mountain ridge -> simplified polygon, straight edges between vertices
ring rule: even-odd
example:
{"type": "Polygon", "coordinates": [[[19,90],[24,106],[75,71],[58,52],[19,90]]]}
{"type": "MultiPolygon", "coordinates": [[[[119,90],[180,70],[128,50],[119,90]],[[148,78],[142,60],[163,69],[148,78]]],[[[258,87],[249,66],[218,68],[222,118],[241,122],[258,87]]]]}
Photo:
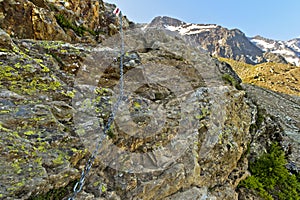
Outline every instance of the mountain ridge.
{"type": "Polygon", "coordinates": [[[289,40],[285,41],[269,39],[258,35],[259,36],[251,37],[250,36],[249,40],[264,51],[267,52],[276,53],[282,55],[288,62],[297,66],[300,66],[300,38],[296,38],[289,40]]]}
{"type": "Polygon", "coordinates": [[[188,41],[191,41],[205,51],[213,55],[232,59],[250,64],[258,64],[268,62],[284,63],[285,64],[290,63],[297,66],[300,66],[300,39],[297,38],[286,41],[275,40],[261,37],[262,36],[248,37],[240,30],[236,28],[232,29],[229,29],[216,24],[203,24],[187,23],[177,19],[165,16],[160,16],[153,19],[147,26],[158,27],[165,29],[172,32],[176,32],[188,41]],[[265,45],[261,45],[262,43],[266,44],[276,43],[273,48],[269,48],[265,45]]]}

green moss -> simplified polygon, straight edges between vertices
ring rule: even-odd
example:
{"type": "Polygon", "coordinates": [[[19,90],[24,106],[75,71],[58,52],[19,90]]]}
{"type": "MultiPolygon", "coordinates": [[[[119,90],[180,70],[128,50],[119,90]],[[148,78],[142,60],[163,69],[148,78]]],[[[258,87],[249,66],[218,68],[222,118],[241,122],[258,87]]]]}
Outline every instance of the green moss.
{"type": "Polygon", "coordinates": [[[54,91],[60,88],[61,86],[60,82],[56,80],[52,81],[51,82],[42,80],[38,77],[33,77],[31,81],[28,82],[24,81],[23,83],[22,79],[19,83],[21,84],[13,85],[12,85],[8,88],[15,92],[19,93],[23,93],[31,95],[42,91],[47,91],[51,90],[54,91]],[[22,84],[20,83],[22,82],[22,84]]]}
{"type": "Polygon", "coordinates": [[[0,110],[0,114],[6,114],[10,112],[10,110],[0,110]]]}
{"type": "Polygon", "coordinates": [[[114,139],[115,138],[114,129],[114,124],[112,124],[106,132],[106,134],[109,138],[114,139]]]}
{"type": "Polygon", "coordinates": [[[38,146],[37,150],[39,150],[41,152],[46,152],[45,146],[41,145],[39,146],[38,146]]]}
{"type": "Polygon", "coordinates": [[[0,48],[0,51],[3,52],[9,52],[9,50],[4,48],[0,48]]]}
{"type": "Polygon", "coordinates": [[[1,79],[4,78],[9,78],[13,76],[15,74],[17,74],[17,72],[13,67],[9,66],[1,66],[0,69],[0,75],[1,79]]]}
{"type": "Polygon", "coordinates": [[[139,102],[135,101],[133,104],[134,109],[136,110],[140,110],[141,108],[141,104],[139,102]]]}
{"type": "Polygon", "coordinates": [[[42,165],[42,158],[40,157],[37,158],[33,161],[39,165],[42,165]]]}
{"type": "Polygon", "coordinates": [[[56,49],[62,48],[62,47],[64,43],[61,41],[41,41],[38,43],[36,44],[48,50],[58,50],[56,49]]]}
{"type": "Polygon", "coordinates": [[[48,144],[47,142],[40,142],[39,144],[38,142],[38,147],[36,149],[40,152],[46,152],[46,148],[48,144]]]}
{"type": "Polygon", "coordinates": [[[30,197],[29,200],[50,200],[63,199],[67,196],[68,196],[71,191],[72,191],[73,187],[77,181],[73,181],[65,187],[53,189],[48,192],[44,194],[41,194],[30,197]]]}
{"type": "Polygon", "coordinates": [[[10,90],[19,94],[25,94],[32,95],[38,92],[55,90],[60,89],[61,85],[56,76],[52,75],[50,79],[48,76],[45,80],[45,76],[41,73],[46,73],[51,72],[49,68],[43,64],[42,65],[43,60],[29,58],[25,61],[21,61],[16,63],[11,66],[7,65],[0,67],[0,74],[1,86],[9,89],[10,90]],[[27,63],[32,62],[34,63],[27,63]]]}
{"type": "Polygon", "coordinates": [[[201,108],[201,113],[195,116],[197,120],[201,120],[204,119],[208,114],[209,116],[209,111],[205,108],[201,108]]]}
{"type": "Polygon", "coordinates": [[[25,181],[22,181],[18,182],[15,184],[13,185],[16,187],[21,187],[25,185],[25,181]]]}
{"type": "Polygon", "coordinates": [[[80,152],[78,153],[82,153],[82,150],[79,150],[75,148],[71,148],[72,152],[76,153],[80,152]]]}
{"type": "Polygon", "coordinates": [[[12,132],[12,135],[17,138],[18,138],[22,137],[17,133],[19,132],[12,132]]]}
{"type": "Polygon", "coordinates": [[[97,181],[93,183],[93,186],[96,187],[100,185],[101,183],[101,181],[97,181]]]}
{"type": "Polygon", "coordinates": [[[6,132],[11,132],[11,130],[7,128],[3,127],[3,126],[0,122],[0,130],[6,132]]]}
{"type": "Polygon", "coordinates": [[[101,32],[97,32],[93,30],[87,28],[81,25],[82,26],[77,26],[75,25],[70,21],[63,15],[61,14],[57,14],[59,15],[55,15],[57,22],[62,28],[67,29],[72,29],[77,35],[82,36],[83,36],[85,32],[87,32],[94,36],[101,34],[101,32]]]}
{"type": "Polygon", "coordinates": [[[42,69],[41,71],[43,72],[47,72],[45,73],[50,72],[50,69],[46,66],[42,64],[40,64],[40,65],[42,69]]]}
{"type": "Polygon", "coordinates": [[[77,26],[75,25],[67,19],[66,19],[64,15],[60,14],[56,15],[55,15],[57,22],[62,28],[67,29],[72,29],[77,35],[82,36],[83,36],[86,31],[88,31],[85,27],[81,26],[77,26]]]}
{"type": "Polygon", "coordinates": [[[64,54],[68,52],[66,49],[61,49],[60,52],[64,54]]]}
{"type": "Polygon", "coordinates": [[[12,163],[11,162],[11,166],[16,174],[20,174],[22,171],[19,160],[18,159],[16,160],[12,163]]]}
{"type": "Polygon", "coordinates": [[[32,131],[27,131],[23,133],[28,136],[36,134],[36,132],[32,131]]]}
{"type": "Polygon", "coordinates": [[[76,97],[75,96],[76,91],[74,90],[72,91],[66,91],[68,92],[63,91],[60,93],[68,97],[72,98],[76,97]]]}
{"type": "Polygon", "coordinates": [[[70,159],[70,157],[63,152],[59,152],[58,156],[53,160],[52,159],[53,164],[57,165],[61,165],[65,163],[65,161],[70,159]]]}
{"type": "Polygon", "coordinates": [[[286,163],[284,151],[275,143],[270,146],[268,153],[263,154],[259,159],[258,158],[255,162],[251,163],[249,169],[252,175],[240,183],[239,187],[245,187],[254,190],[259,193],[260,196],[265,199],[270,199],[289,200],[287,199],[300,200],[300,183],[296,176],[292,174],[285,167],[286,163]]]}
{"type": "Polygon", "coordinates": [[[12,146],[8,147],[9,150],[10,148],[9,153],[11,154],[15,154],[16,156],[19,152],[19,150],[17,149],[12,149],[15,147],[10,147],[12,146]]]}
{"type": "Polygon", "coordinates": [[[110,91],[106,88],[96,88],[94,91],[95,94],[100,95],[104,95],[104,94],[109,92],[110,91]]]}
{"type": "Polygon", "coordinates": [[[35,62],[39,63],[43,63],[43,60],[41,59],[33,59],[35,62]]]}
{"type": "Polygon", "coordinates": [[[247,187],[248,189],[252,189],[257,191],[260,196],[266,200],[273,200],[273,197],[265,190],[264,189],[262,183],[258,181],[258,179],[253,176],[251,176],[247,178],[241,185],[243,185],[247,187]]]}
{"type": "Polygon", "coordinates": [[[101,188],[101,192],[104,193],[107,191],[107,187],[106,189],[105,185],[102,185],[101,188]]]}
{"type": "Polygon", "coordinates": [[[260,127],[264,121],[265,119],[265,112],[263,110],[259,109],[258,109],[257,113],[257,117],[256,122],[257,127],[260,127]]]}
{"type": "Polygon", "coordinates": [[[223,74],[222,77],[223,80],[236,88],[236,89],[241,90],[242,90],[242,88],[240,84],[234,79],[235,78],[228,74],[223,74]]]}
{"type": "Polygon", "coordinates": [[[57,159],[56,157],[53,161],[52,159],[53,164],[58,165],[60,165],[64,163],[64,156],[61,154],[60,153],[57,157],[57,159]]]}
{"type": "Polygon", "coordinates": [[[26,180],[24,177],[23,179],[17,182],[13,182],[11,186],[12,187],[7,188],[7,191],[10,191],[10,194],[12,194],[17,191],[21,189],[19,188],[21,188],[26,184],[26,180]]]}

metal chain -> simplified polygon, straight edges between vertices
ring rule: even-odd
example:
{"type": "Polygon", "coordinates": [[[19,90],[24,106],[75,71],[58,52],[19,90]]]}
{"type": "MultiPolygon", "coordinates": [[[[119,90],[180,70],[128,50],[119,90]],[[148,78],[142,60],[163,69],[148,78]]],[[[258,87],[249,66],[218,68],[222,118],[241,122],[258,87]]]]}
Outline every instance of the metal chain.
{"type": "Polygon", "coordinates": [[[106,125],[103,130],[103,134],[100,137],[95,149],[94,150],[86,164],[81,174],[81,176],[79,180],[75,185],[73,189],[73,193],[71,197],[68,198],[68,200],[75,200],[76,195],[81,191],[84,185],[85,179],[89,172],[93,164],[97,154],[103,141],[107,134],[106,134],[109,129],[110,129],[111,125],[114,120],[117,110],[120,104],[124,94],[123,88],[124,90],[123,70],[124,49],[124,40],[122,22],[122,14],[120,11],[119,15],[120,19],[120,25],[121,45],[120,68],[120,93],[117,101],[115,104],[109,117],[106,125]]]}

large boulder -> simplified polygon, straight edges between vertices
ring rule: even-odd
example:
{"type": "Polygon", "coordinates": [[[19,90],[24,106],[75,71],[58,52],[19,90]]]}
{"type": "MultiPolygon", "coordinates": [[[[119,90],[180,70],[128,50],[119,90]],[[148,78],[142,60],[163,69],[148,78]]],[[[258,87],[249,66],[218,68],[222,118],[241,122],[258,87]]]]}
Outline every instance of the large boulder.
{"type": "MultiPolygon", "coordinates": [[[[191,198],[207,196],[212,199],[237,199],[235,187],[246,173],[247,161],[242,157],[250,140],[249,128],[252,122],[252,112],[245,98],[245,92],[237,89],[222,78],[223,74],[230,72],[229,76],[236,76],[232,70],[209,56],[186,44],[183,40],[170,36],[164,32],[150,28],[127,31],[125,35],[126,40],[124,60],[124,97],[116,114],[115,121],[102,142],[93,167],[86,179],[84,191],[78,195],[78,199],[94,198],[115,199],[162,199],[172,197],[179,199],[186,194],[191,194],[191,198]]],[[[109,118],[112,106],[119,95],[119,55],[120,39],[117,35],[104,41],[102,45],[93,48],[79,44],[75,45],[60,42],[25,40],[15,40],[15,51],[9,51],[1,64],[1,140],[1,197],[8,199],[51,198],[61,199],[71,193],[74,182],[78,179],[90,153],[94,150],[98,136],[103,136],[101,127],[109,118]]]]}

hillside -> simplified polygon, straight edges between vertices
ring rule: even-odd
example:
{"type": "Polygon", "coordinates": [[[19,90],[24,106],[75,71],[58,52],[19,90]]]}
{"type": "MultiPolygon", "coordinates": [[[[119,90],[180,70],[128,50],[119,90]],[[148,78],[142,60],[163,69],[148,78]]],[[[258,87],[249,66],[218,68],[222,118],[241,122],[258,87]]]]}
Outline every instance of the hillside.
{"type": "Polygon", "coordinates": [[[230,59],[222,58],[219,57],[218,59],[227,63],[230,64],[237,73],[245,83],[253,84],[265,88],[278,92],[287,94],[300,96],[300,68],[296,66],[288,64],[274,63],[264,63],[256,65],[252,65],[230,59]]]}

